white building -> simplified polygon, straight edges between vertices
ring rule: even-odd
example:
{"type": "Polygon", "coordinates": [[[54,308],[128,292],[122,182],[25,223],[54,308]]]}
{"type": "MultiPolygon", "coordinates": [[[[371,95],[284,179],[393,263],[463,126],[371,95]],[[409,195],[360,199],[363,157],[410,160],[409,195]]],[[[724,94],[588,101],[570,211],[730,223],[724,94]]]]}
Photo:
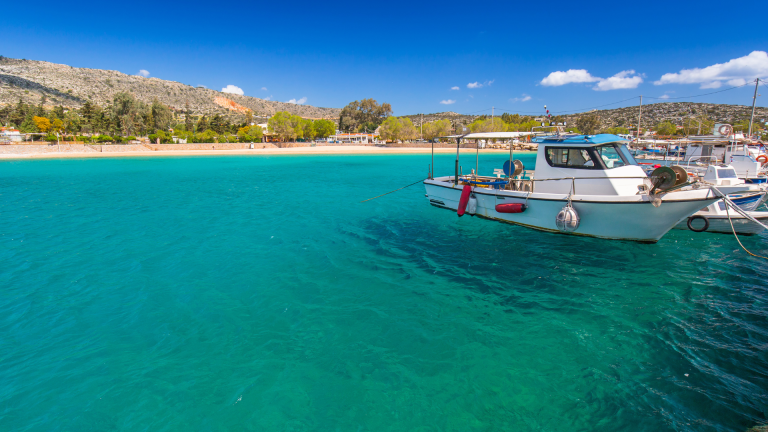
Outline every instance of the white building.
{"type": "Polygon", "coordinates": [[[4,127],[0,127],[0,142],[22,142],[22,136],[19,130],[4,127]]]}

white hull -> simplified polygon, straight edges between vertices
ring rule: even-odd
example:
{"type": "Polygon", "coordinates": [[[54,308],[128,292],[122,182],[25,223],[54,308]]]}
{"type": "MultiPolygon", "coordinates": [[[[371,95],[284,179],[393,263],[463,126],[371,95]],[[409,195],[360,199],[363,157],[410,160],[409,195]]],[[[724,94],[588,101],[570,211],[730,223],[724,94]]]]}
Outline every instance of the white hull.
{"type": "MultiPolygon", "coordinates": [[[[677,192],[664,195],[660,207],[653,207],[647,195],[620,196],[600,195],[572,195],[572,204],[578,213],[581,221],[577,230],[571,234],[611,239],[630,240],[644,242],[656,242],[675,225],[697,211],[718,200],[707,188],[695,191],[677,192]]],[[[567,204],[567,194],[533,193],[482,188],[475,188],[474,193],[477,199],[476,215],[486,218],[552,232],[560,232],[556,225],[556,215],[567,204]],[[527,203],[527,209],[521,213],[497,213],[495,206],[501,203],[527,203]]],[[[428,199],[431,205],[456,211],[459,203],[462,186],[452,187],[453,176],[424,181],[428,199]]]]}

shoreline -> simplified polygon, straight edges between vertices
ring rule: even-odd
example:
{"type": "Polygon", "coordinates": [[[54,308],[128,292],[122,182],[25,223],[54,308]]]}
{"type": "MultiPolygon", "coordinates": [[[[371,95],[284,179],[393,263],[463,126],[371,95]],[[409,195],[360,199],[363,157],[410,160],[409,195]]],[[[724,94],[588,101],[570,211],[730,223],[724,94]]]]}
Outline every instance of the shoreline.
{"type": "MultiPolygon", "coordinates": [[[[383,147],[361,146],[322,146],[320,147],[302,147],[251,149],[195,150],[171,150],[111,152],[55,152],[20,154],[0,154],[0,160],[53,159],[88,158],[142,157],[150,156],[200,156],[223,155],[249,155],[253,156],[268,155],[384,155],[411,154],[431,154],[432,148],[414,147],[383,147]]],[[[436,154],[456,153],[456,148],[434,148],[436,154]]],[[[495,149],[481,149],[483,153],[509,154],[509,150],[495,149]]],[[[460,148],[461,153],[475,153],[476,149],[472,148],[460,148]]],[[[513,153],[536,153],[531,151],[523,151],[517,150],[513,153]]]]}

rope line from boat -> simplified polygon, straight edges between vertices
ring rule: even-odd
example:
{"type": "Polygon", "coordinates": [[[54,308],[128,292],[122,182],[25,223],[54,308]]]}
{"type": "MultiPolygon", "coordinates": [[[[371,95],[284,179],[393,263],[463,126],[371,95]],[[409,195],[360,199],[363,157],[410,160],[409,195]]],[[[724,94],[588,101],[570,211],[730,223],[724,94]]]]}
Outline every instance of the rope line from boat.
{"type": "Polygon", "coordinates": [[[712,188],[718,195],[723,197],[729,222],[733,233],[738,243],[743,250],[752,256],[757,257],[768,260],[768,257],[763,256],[755,254],[746,249],[741,242],[736,232],[730,215],[729,208],[733,208],[736,212],[740,214],[746,218],[758,224],[767,229],[768,227],[760,222],[756,219],[739,208],[725,195],[713,186],[712,188]]]}
{"type": "Polygon", "coordinates": [[[425,181],[422,179],[415,182],[397,189],[391,191],[372,198],[367,199],[360,202],[361,203],[362,203],[390,194],[409,187],[425,181]]]}
{"type": "Polygon", "coordinates": [[[757,257],[768,260],[768,257],[763,256],[755,254],[746,249],[740,241],[730,216],[729,209],[730,205],[726,204],[726,214],[727,212],[729,222],[732,228],[733,233],[737,241],[743,250],[752,256],[757,257]]]}

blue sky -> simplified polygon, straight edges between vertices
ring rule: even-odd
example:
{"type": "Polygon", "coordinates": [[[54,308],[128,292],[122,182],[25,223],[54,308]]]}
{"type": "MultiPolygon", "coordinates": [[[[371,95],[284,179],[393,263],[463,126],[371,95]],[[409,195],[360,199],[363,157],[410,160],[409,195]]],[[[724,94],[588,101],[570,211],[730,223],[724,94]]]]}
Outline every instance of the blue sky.
{"type": "MultiPolygon", "coordinates": [[[[370,98],[391,103],[396,115],[449,111],[466,113],[515,112],[541,114],[546,103],[553,113],[578,111],[607,104],[606,108],[635,105],[641,93],[645,103],[670,100],[751,105],[753,85],[696,98],[688,97],[723,90],[756,77],[768,78],[768,34],[762,28],[762,17],[750,28],[746,9],[738,12],[724,9],[722,2],[658,2],[525,3],[417,2],[224,2],[145,3],[81,2],[64,6],[59,2],[37,1],[29,19],[5,20],[0,46],[0,55],[136,74],[146,70],[150,76],[220,90],[232,85],[247,95],[328,107],[342,107],[352,100],[370,98]]],[[[768,106],[768,91],[763,91],[757,105],[768,106]]]]}

